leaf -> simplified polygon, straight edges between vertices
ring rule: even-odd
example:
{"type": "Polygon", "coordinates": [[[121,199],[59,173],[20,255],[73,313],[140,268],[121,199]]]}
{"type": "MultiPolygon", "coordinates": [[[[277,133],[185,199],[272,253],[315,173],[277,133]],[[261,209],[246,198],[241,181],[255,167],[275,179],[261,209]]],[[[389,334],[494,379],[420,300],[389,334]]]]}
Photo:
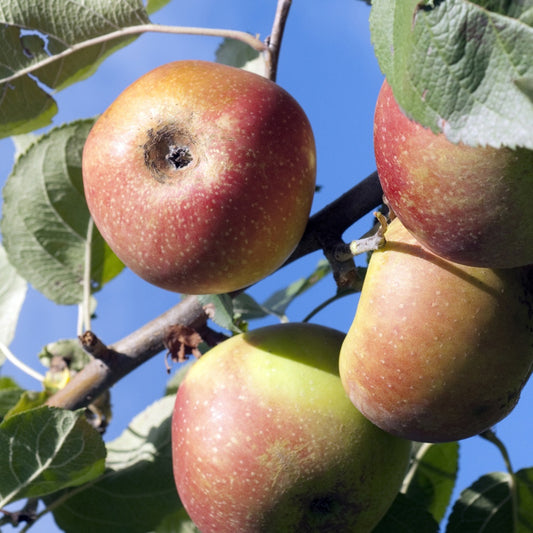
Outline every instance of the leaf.
{"type": "MultiPolygon", "coordinates": [[[[5,249],[0,242],[0,342],[8,347],[14,337],[19,315],[26,296],[27,288],[27,283],[22,277],[18,275],[14,267],[9,263],[5,249]]],[[[0,350],[0,365],[2,365],[5,358],[0,350]]]]}
{"type": "Polygon", "coordinates": [[[287,287],[274,292],[263,304],[263,308],[272,314],[278,317],[283,321],[288,320],[285,314],[287,308],[296,298],[312,287],[331,272],[331,267],[326,259],[319,261],[314,271],[308,277],[299,279],[292,283],[287,287]]]}
{"type": "Polygon", "coordinates": [[[68,362],[69,369],[73,371],[79,371],[85,367],[87,363],[91,360],[91,356],[83,349],[78,339],[63,339],[47,344],[38,355],[41,363],[46,367],[50,367],[53,357],[59,357],[68,362]]]}
{"type": "Polygon", "coordinates": [[[155,531],[155,533],[200,533],[200,531],[188,516],[187,511],[183,508],[178,511],[164,518],[155,531]]]}
{"type": "Polygon", "coordinates": [[[390,0],[375,0],[372,4],[370,20],[371,37],[379,64],[391,86],[398,102],[406,114],[436,132],[443,131],[451,141],[477,145],[533,147],[533,103],[523,89],[524,80],[533,77],[533,32],[530,2],[495,2],[488,0],[469,1],[465,0],[429,1],[408,0],[401,2],[390,0]]]}
{"type": "Polygon", "coordinates": [[[41,407],[6,418],[0,425],[0,470],[3,474],[0,478],[0,508],[17,499],[43,496],[61,489],[80,485],[100,475],[104,467],[105,448],[100,435],[86,421],[82,411],[75,412],[47,407],[41,407]]]}
{"type": "Polygon", "coordinates": [[[8,411],[16,405],[24,391],[12,378],[2,376],[0,379],[0,423],[8,411]]]}
{"type": "Polygon", "coordinates": [[[73,49],[79,43],[114,32],[124,27],[150,23],[141,0],[130,0],[126,2],[107,0],[89,3],[82,0],[20,0],[16,2],[4,2],[0,8],[0,95],[0,137],[28,132],[47,125],[58,110],[56,103],[46,88],[59,90],[92,74],[106,57],[135,38],[131,36],[124,36],[101,42],[71,53],[44,66],[42,62],[73,49]]]}
{"type": "Polygon", "coordinates": [[[151,14],[157,11],[167,5],[170,1],[171,0],[148,0],[146,4],[146,10],[148,14],[151,14]]]}
{"type": "Polygon", "coordinates": [[[6,414],[5,419],[10,417],[35,408],[43,406],[49,396],[45,391],[31,391],[27,390],[23,391],[18,400],[6,414]]]}
{"type": "Polygon", "coordinates": [[[458,470],[459,454],[459,444],[454,442],[434,444],[420,444],[414,455],[413,474],[403,491],[411,500],[416,501],[431,513],[437,522],[441,521],[445,515],[454,488],[458,470]]]}
{"type": "Polygon", "coordinates": [[[265,77],[267,75],[266,66],[265,55],[252,48],[244,42],[233,39],[225,38],[216,51],[216,61],[220,63],[240,68],[257,74],[265,77]]]}
{"type": "Polygon", "coordinates": [[[513,524],[513,513],[511,496],[509,486],[510,477],[508,473],[500,472],[483,475],[473,485],[462,491],[459,498],[454,505],[448,521],[446,533],[480,533],[501,533],[505,531],[514,531],[513,524]]]}
{"type": "Polygon", "coordinates": [[[516,533],[531,533],[533,530],[533,467],[520,470],[515,474],[515,480],[517,484],[517,494],[518,506],[517,511],[518,521],[516,533]]]}
{"type": "Polygon", "coordinates": [[[51,508],[58,526],[68,533],[92,533],[96,530],[100,533],[143,533],[154,530],[159,524],[164,516],[175,512],[182,508],[174,483],[172,468],[170,427],[174,398],[168,395],[152,405],[134,418],[123,434],[107,445],[108,452],[106,464],[107,469],[104,475],[84,488],[47,497],[45,501],[51,508]]]}
{"type": "Polygon", "coordinates": [[[255,59],[259,56],[259,52],[255,50],[244,42],[233,39],[225,38],[216,50],[216,61],[223,64],[241,68],[248,62],[255,59]]]}
{"type": "Polygon", "coordinates": [[[249,320],[267,317],[269,312],[247,293],[241,293],[233,299],[233,311],[236,316],[243,320],[249,320]]]}
{"type": "Polygon", "coordinates": [[[225,293],[220,295],[199,295],[197,297],[210,319],[218,325],[227,330],[236,333],[240,333],[242,332],[235,322],[234,317],[233,305],[231,297],[225,293]]]}
{"type": "Polygon", "coordinates": [[[61,126],[40,137],[26,152],[19,157],[4,187],[4,202],[1,226],[3,241],[9,260],[20,274],[48,298],[59,304],[75,304],[82,301],[86,248],[90,242],[92,259],[91,274],[94,292],[119,273],[124,267],[109,248],[95,228],[89,242],[88,235],[90,215],[84,198],[81,168],[81,156],[84,143],[93,121],[83,120],[61,126]]]}
{"type": "Polygon", "coordinates": [[[431,514],[420,505],[403,494],[399,493],[386,514],[379,523],[372,531],[372,533],[437,533],[440,527],[431,514]]]}

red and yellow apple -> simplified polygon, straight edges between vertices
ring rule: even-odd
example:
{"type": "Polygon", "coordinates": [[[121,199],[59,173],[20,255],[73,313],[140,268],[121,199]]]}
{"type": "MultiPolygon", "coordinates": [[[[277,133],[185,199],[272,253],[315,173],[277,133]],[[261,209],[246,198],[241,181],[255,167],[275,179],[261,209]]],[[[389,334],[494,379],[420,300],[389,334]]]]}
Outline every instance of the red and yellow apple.
{"type": "Polygon", "coordinates": [[[370,532],[385,513],[397,494],[408,464],[411,443],[383,432],[364,418],[348,399],[338,376],[338,356],[344,335],[339,331],[313,324],[288,323],[260,328],[231,338],[213,348],[193,365],[178,390],[172,422],[172,443],[174,474],[179,496],[191,518],[203,533],[266,532],[298,531],[305,532],[370,532]]]}
{"type": "Polygon", "coordinates": [[[354,405],[370,420],[385,431],[412,440],[429,442],[452,441],[476,435],[504,418],[515,406],[533,368],[533,267],[497,270],[460,265],[440,258],[423,247],[396,218],[385,232],[386,246],[372,254],[354,319],[342,347],[339,364],[342,382],[354,405]]]}
{"type": "Polygon", "coordinates": [[[533,263],[533,215],[530,207],[533,202],[533,151],[521,148],[474,147],[450,142],[443,133],[437,134],[408,118],[397,104],[389,84],[385,81],[378,96],[374,121],[374,146],[378,174],[388,203],[406,227],[424,245],[438,255],[455,262],[479,267],[502,268],[521,266],[533,263]]]}
{"type": "Polygon", "coordinates": [[[149,282],[169,290],[193,294],[231,292],[258,281],[279,267],[295,248],[305,229],[315,189],[316,159],[313,133],[306,115],[295,99],[277,84],[256,74],[220,64],[193,60],[173,62],[156,68],[125,89],[95,123],[85,144],[82,162],[84,188],[89,209],[97,227],[116,255],[134,272],[149,282]]]}

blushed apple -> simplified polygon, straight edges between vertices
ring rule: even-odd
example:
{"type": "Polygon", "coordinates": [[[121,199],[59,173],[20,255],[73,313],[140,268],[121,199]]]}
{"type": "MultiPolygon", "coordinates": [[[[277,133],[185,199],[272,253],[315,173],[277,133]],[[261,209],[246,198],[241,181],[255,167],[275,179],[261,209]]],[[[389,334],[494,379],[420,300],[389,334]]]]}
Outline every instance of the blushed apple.
{"type": "Polygon", "coordinates": [[[372,254],[354,319],[342,347],[340,358],[340,375],[344,386],[355,406],[371,421],[384,430],[401,437],[424,442],[454,441],[475,435],[492,426],[509,414],[516,404],[533,367],[533,267],[496,270],[461,265],[441,259],[424,247],[395,218],[385,233],[386,245],[372,254]]]}
{"type": "Polygon", "coordinates": [[[338,355],[344,336],[341,332],[318,325],[289,323],[262,328],[230,338],[209,351],[194,364],[178,390],[172,424],[172,444],[175,481],[180,498],[191,518],[203,533],[266,532],[370,532],[386,512],[397,494],[409,460],[411,443],[385,433],[369,422],[355,409],[343,389],[338,373],[338,355]]]}
{"type": "Polygon", "coordinates": [[[277,84],[258,75],[225,65],[200,61],[179,61],[163,65],[144,75],[123,91],[95,123],[85,144],[82,162],[85,193],[90,212],[103,237],[124,264],[145,280],[165,289],[192,294],[231,292],[258,281],[279,267],[295,248],[305,229],[315,188],[316,158],[313,133],[306,115],[296,100],[277,84]]]}
{"type": "Polygon", "coordinates": [[[473,266],[496,268],[516,267],[533,263],[533,215],[531,209],[533,198],[533,151],[521,148],[474,147],[450,142],[443,133],[437,134],[408,118],[399,107],[389,85],[385,80],[378,96],[374,121],[374,144],[377,169],[386,199],[397,216],[419,241],[438,255],[452,261],[473,266]]]}

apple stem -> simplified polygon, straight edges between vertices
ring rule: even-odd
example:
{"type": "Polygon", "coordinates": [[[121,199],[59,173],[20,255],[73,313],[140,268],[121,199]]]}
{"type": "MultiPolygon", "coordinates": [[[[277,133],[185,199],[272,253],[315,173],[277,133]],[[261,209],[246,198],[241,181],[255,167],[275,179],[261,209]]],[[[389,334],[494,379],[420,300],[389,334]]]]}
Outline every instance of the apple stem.
{"type": "Polygon", "coordinates": [[[379,225],[372,229],[369,235],[353,241],[348,244],[344,243],[338,245],[335,251],[335,258],[339,261],[346,261],[357,255],[374,251],[382,247],[385,243],[385,239],[384,235],[387,228],[387,221],[384,215],[379,212],[375,212],[374,215],[379,221],[379,225]]]}
{"type": "Polygon", "coordinates": [[[267,47],[266,54],[267,76],[271,81],[276,81],[277,73],[277,69],[282,39],[292,0],[278,0],[275,16],[271,33],[266,42],[267,47]]]}

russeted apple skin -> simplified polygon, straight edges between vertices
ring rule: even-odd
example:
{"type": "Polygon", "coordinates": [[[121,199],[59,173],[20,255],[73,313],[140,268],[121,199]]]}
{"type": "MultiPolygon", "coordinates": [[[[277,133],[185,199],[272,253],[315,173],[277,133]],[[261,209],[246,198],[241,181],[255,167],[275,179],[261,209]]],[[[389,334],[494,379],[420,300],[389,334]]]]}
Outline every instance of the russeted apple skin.
{"type": "Polygon", "coordinates": [[[258,75],[221,64],[193,60],[168,63],[152,70],[127,87],[97,120],[85,144],[82,163],[85,194],[91,214],[101,234],[124,264],[146,281],[168,290],[193,294],[231,292],[263,279],[283,263],[299,242],[306,225],[315,189],[316,167],[315,143],[311,126],[300,104],[280,86],[258,75]]]}
{"type": "Polygon", "coordinates": [[[385,80],[378,96],[374,121],[374,147],[378,173],[387,201],[408,230],[422,243],[436,254],[452,261],[473,266],[495,268],[509,268],[533,264],[533,217],[531,206],[533,199],[533,151],[521,148],[474,147],[450,142],[443,133],[436,134],[407,117],[397,104],[389,84],[385,80]]]}
{"type": "Polygon", "coordinates": [[[385,232],[386,246],[372,254],[353,322],[342,346],[339,363],[342,382],[354,405],[371,421],[384,430],[401,437],[424,442],[452,441],[473,436],[491,427],[509,414],[516,404],[533,368],[533,266],[495,270],[456,264],[440,258],[425,248],[395,219],[385,232]]]}
{"type": "Polygon", "coordinates": [[[191,518],[203,533],[266,532],[370,532],[386,512],[397,494],[408,465],[411,443],[383,432],[363,417],[346,396],[338,375],[338,356],[344,333],[314,324],[287,323],[258,329],[233,337],[212,349],[193,365],[178,389],[172,423],[172,449],[175,481],[180,498],[191,518]]]}

